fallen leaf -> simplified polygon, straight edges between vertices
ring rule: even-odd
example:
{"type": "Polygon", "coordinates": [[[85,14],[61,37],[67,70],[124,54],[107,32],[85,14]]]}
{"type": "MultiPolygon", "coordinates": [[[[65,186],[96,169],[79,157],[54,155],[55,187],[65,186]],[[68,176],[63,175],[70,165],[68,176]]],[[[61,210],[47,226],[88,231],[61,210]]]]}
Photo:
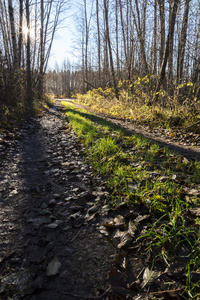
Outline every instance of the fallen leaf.
{"type": "Polygon", "coordinates": [[[104,205],[101,210],[103,212],[107,212],[111,210],[110,206],[108,205],[104,205]]]}
{"type": "Polygon", "coordinates": [[[200,207],[197,207],[189,209],[189,212],[193,215],[199,217],[200,215],[200,207]]]}
{"type": "Polygon", "coordinates": [[[114,222],[117,224],[122,224],[123,223],[124,224],[125,223],[124,218],[123,216],[119,215],[114,218],[114,222]]]}
{"type": "Polygon", "coordinates": [[[102,224],[99,228],[98,226],[98,231],[102,234],[104,234],[106,236],[110,235],[109,234],[106,229],[102,224]]]}
{"type": "Polygon", "coordinates": [[[55,256],[52,261],[48,264],[46,272],[47,277],[48,276],[53,276],[57,274],[58,274],[59,269],[61,266],[61,264],[58,259],[57,256],[55,256]]]}
{"type": "Polygon", "coordinates": [[[196,196],[200,194],[200,190],[194,189],[190,189],[192,190],[189,190],[188,194],[191,195],[196,196]]]}
{"type": "Polygon", "coordinates": [[[151,270],[147,267],[144,272],[143,277],[142,288],[144,288],[147,284],[151,283],[156,282],[158,278],[159,278],[162,273],[161,271],[158,272],[151,270]]]}
{"type": "Polygon", "coordinates": [[[91,214],[95,213],[99,210],[99,206],[97,205],[92,206],[89,210],[88,208],[88,213],[91,214]]]}
{"type": "Polygon", "coordinates": [[[128,262],[127,255],[122,253],[123,252],[121,252],[117,254],[114,261],[119,267],[125,270],[126,270],[128,262]]]}
{"type": "Polygon", "coordinates": [[[134,221],[134,223],[140,223],[145,220],[149,218],[151,216],[147,215],[139,215],[134,221]]]}
{"type": "Polygon", "coordinates": [[[121,235],[120,242],[117,247],[120,249],[125,247],[129,246],[132,241],[132,237],[131,236],[128,232],[125,232],[121,235]]]}
{"type": "Polygon", "coordinates": [[[135,233],[137,229],[136,225],[131,221],[129,221],[128,227],[128,231],[131,236],[134,237],[135,235],[135,233]]]}

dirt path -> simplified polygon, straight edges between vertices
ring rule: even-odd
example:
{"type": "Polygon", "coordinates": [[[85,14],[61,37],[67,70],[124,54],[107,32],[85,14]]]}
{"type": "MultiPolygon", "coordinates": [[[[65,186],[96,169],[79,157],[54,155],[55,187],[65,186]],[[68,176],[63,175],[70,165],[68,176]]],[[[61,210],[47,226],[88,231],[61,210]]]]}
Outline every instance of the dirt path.
{"type": "Polygon", "coordinates": [[[98,213],[96,208],[103,205],[106,197],[104,187],[100,187],[98,182],[88,165],[84,164],[79,143],[74,133],[67,128],[68,123],[59,106],[55,105],[53,108],[43,113],[41,117],[30,119],[19,132],[20,138],[12,144],[0,169],[0,245],[0,299],[60,300],[65,299],[92,299],[96,296],[104,300],[104,295],[108,289],[108,275],[111,268],[113,256],[115,251],[111,243],[98,232],[97,227],[107,213],[98,213]]]}
{"type": "MultiPolygon", "coordinates": [[[[113,211],[108,204],[108,195],[103,180],[92,172],[91,167],[84,162],[83,147],[69,126],[59,101],[52,108],[45,111],[40,117],[32,118],[18,131],[19,140],[4,141],[0,146],[2,150],[9,144],[7,155],[2,154],[0,166],[0,300],[41,300],[96,299],[114,300],[121,299],[170,299],[180,299],[180,293],[184,288],[183,283],[186,277],[183,265],[176,267],[173,263],[166,268],[165,263],[160,261],[155,262],[151,253],[146,254],[146,246],[137,242],[137,236],[147,228],[147,223],[151,224],[157,222],[149,214],[145,205],[136,205],[128,206],[125,202],[113,211]],[[153,265],[156,269],[153,280],[145,280],[153,265]]],[[[131,130],[132,129],[121,121],[111,119],[131,130]]]]}

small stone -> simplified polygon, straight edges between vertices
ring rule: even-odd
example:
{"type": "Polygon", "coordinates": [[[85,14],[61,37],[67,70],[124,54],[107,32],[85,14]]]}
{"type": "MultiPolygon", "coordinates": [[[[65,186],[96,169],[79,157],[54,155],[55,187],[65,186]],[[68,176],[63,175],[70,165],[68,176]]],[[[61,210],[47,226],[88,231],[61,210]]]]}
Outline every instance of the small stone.
{"type": "Polygon", "coordinates": [[[59,225],[63,224],[63,221],[61,220],[57,220],[56,219],[55,224],[59,225]]]}
{"type": "Polygon", "coordinates": [[[51,199],[49,202],[49,205],[53,205],[57,203],[55,199],[51,199]]]}
{"type": "Polygon", "coordinates": [[[46,202],[43,202],[41,206],[42,209],[46,209],[48,206],[46,202]]]}
{"type": "Polygon", "coordinates": [[[54,229],[58,227],[58,224],[54,223],[52,223],[45,226],[49,228],[51,229],[54,229]]]}
{"type": "Polygon", "coordinates": [[[60,198],[62,196],[59,194],[55,194],[52,196],[56,199],[60,198]]]}

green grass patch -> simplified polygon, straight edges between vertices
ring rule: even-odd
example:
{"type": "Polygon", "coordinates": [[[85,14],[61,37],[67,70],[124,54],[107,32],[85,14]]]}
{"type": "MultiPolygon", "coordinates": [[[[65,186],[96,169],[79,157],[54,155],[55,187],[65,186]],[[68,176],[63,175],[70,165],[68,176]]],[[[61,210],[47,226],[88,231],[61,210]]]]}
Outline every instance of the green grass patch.
{"type": "Polygon", "coordinates": [[[199,229],[200,227],[200,195],[199,188],[200,162],[189,161],[185,158],[169,151],[169,149],[161,148],[158,144],[147,139],[137,134],[132,134],[118,126],[84,110],[77,109],[70,103],[63,102],[66,108],[66,114],[72,127],[79,137],[81,142],[86,147],[86,158],[96,172],[101,175],[106,184],[109,191],[109,200],[114,209],[121,203],[125,203],[129,206],[144,207],[151,215],[151,219],[155,220],[154,224],[147,224],[147,229],[141,232],[137,240],[145,243],[145,251],[151,251],[156,257],[159,255],[167,265],[176,260],[180,261],[184,260],[186,266],[184,271],[188,273],[184,295],[194,296],[197,291],[197,285],[193,281],[189,279],[192,272],[197,271],[200,267],[200,259],[195,259],[200,257],[199,229]]]}

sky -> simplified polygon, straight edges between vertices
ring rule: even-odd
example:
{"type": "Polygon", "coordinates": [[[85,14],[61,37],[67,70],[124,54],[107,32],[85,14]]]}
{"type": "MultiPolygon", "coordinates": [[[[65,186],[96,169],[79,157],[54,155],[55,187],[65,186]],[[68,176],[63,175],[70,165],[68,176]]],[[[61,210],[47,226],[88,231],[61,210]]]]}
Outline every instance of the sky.
{"type": "Polygon", "coordinates": [[[76,13],[74,8],[70,8],[70,16],[63,20],[57,29],[53,43],[50,57],[48,67],[48,69],[54,69],[56,64],[58,64],[60,68],[64,60],[69,60],[72,64],[76,62],[77,60],[76,52],[73,48],[73,44],[75,33],[74,20],[74,16],[76,13]]]}
{"type": "Polygon", "coordinates": [[[73,35],[71,31],[71,29],[66,27],[67,28],[59,28],[56,34],[55,38],[53,42],[50,59],[49,60],[49,68],[53,70],[56,64],[56,63],[60,66],[62,65],[63,61],[68,59],[71,61],[75,60],[74,59],[74,57],[72,53],[72,41],[73,35]]]}

